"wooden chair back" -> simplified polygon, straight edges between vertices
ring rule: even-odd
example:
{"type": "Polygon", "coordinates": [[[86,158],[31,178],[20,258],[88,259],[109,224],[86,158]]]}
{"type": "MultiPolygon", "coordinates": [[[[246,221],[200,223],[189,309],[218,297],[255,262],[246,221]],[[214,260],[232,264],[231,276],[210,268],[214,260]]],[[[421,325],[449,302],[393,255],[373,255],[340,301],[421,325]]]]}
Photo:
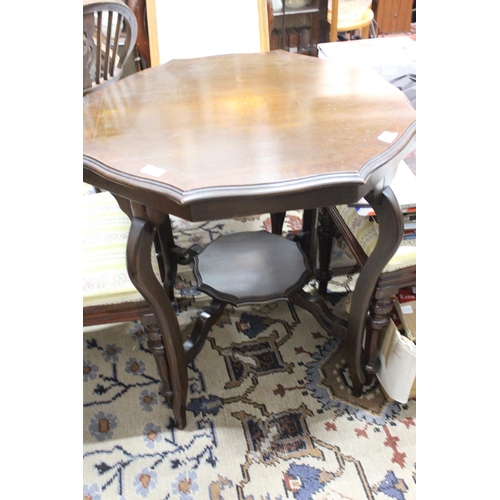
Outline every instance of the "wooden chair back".
{"type": "Polygon", "coordinates": [[[132,52],[136,43],[138,30],[137,21],[133,12],[122,0],[83,0],[83,96],[120,78],[125,64],[132,52]]]}

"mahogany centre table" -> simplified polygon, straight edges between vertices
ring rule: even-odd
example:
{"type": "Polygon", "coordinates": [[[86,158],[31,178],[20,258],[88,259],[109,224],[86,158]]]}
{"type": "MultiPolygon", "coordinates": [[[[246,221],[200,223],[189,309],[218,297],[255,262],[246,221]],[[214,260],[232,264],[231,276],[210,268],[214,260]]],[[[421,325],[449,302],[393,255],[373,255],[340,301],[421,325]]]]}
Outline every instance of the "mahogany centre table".
{"type": "Polygon", "coordinates": [[[397,249],[402,235],[402,215],[390,186],[398,164],[415,147],[416,127],[415,112],[404,95],[374,72],[288,52],[274,51],[268,53],[226,55],[187,60],[175,60],[130,76],[89,96],[84,106],[83,168],[85,181],[113,193],[125,213],[132,219],[127,249],[127,267],[132,281],[151,307],[150,325],[158,330],[164,345],[164,370],[160,370],[164,393],[170,402],[178,428],[186,426],[187,365],[200,350],[208,332],[227,302],[237,305],[287,299],[310,311],[324,328],[342,338],[347,344],[349,370],[353,386],[358,388],[366,382],[362,357],[365,323],[371,294],[381,271],[397,249]],[[190,340],[183,342],[172,301],[171,282],[176,264],[190,254],[174,248],[169,222],[169,214],[193,221],[211,220],[266,213],[276,214],[295,209],[313,210],[355,201],[367,197],[377,214],[380,226],[379,242],[359,275],[347,324],[335,318],[321,298],[301,289],[311,275],[316,259],[311,246],[279,241],[270,232],[252,247],[252,235],[248,233],[223,245],[218,239],[212,251],[194,252],[199,286],[214,298],[211,309],[201,312],[190,340]],[[242,299],[237,292],[219,290],[209,264],[217,251],[227,252],[232,264],[227,268],[238,267],[239,280],[250,282],[251,273],[273,273],[273,254],[294,261],[287,280],[282,267],[265,293],[253,288],[242,299]],[[160,245],[163,267],[163,284],[156,278],[151,263],[151,249],[155,243],[160,245]],[[236,266],[240,249],[255,249],[253,265],[236,266]]]}

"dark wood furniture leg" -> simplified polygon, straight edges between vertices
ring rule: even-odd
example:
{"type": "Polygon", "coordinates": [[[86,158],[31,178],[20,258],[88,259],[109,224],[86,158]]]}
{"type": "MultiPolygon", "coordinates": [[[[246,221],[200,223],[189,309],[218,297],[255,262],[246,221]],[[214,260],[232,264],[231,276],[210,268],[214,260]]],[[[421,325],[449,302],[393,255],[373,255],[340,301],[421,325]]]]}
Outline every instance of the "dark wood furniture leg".
{"type": "MultiPolygon", "coordinates": [[[[302,249],[308,257],[311,269],[316,270],[316,245],[317,209],[307,209],[303,211],[302,231],[298,234],[290,234],[286,237],[300,243],[302,249]]],[[[286,212],[282,212],[278,213],[270,213],[271,221],[272,233],[282,236],[283,231],[283,227],[286,216],[286,212]]]]}
{"type": "MultiPolygon", "coordinates": [[[[164,373],[170,373],[161,380],[166,391],[170,391],[173,395],[167,397],[173,412],[177,427],[181,429],[186,425],[186,406],[188,379],[187,367],[179,324],[168,293],[158,280],[151,265],[151,252],[157,229],[168,220],[168,215],[147,209],[142,205],[131,201],[132,222],[127,245],[127,267],[131,281],[148,303],[158,324],[149,325],[150,331],[157,327],[162,338],[165,355],[165,365],[169,369],[164,373]]],[[[165,367],[160,363],[161,371],[165,367]]]]}
{"type": "Polygon", "coordinates": [[[365,336],[365,327],[368,316],[370,305],[375,288],[384,268],[398,249],[403,235],[403,221],[401,209],[390,187],[386,187],[378,196],[373,191],[365,197],[375,211],[379,224],[379,235],[376,246],[361,269],[356,286],[352,295],[346,340],[349,370],[355,395],[360,395],[364,386],[371,380],[376,369],[376,348],[379,336],[382,332],[384,322],[377,319],[385,308],[377,310],[373,308],[373,316],[370,320],[365,336]]]}
{"type": "Polygon", "coordinates": [[[187,366],[200,351],[211,328],[223,313],[226,303],[218,300],[213,300],[210,306],[199,313],[192,332],[187,340],[183,341],[173,303],[173,284],[180,255],[185,263],[190,263],[200,248],[195,245],[189,249],[180,249],[174,246],[169,216],[165,214],[148,209],[142,205],[132,202],[126,207],[125,199],[120,199],[120,204],[131,217],[132,222],[127,245],[127,268],[131,281],[147,302],[152,312],[141,317],[148,337],[148,344],[155,358],[162,383],[161,392],[173,412],[176,425],[180,430],[186,426],[187,377],[187,366]],[[160,252],[160,265],[162,282],[157,279],[151,264],[151,251],[153,247],[160,252]]]}
{"type": "Polygon", "coordinates": [[[315,276],[317,269],[316,254],[317,256],[317,229],[318,209],[306,209],[303,211],[302,222],[302,230],[297,234],[286,236],[294,241],[298,241],[302,249],[308,258],[309,265],[315,276]]]}
{"type": "Polygon", "coordinates": [[[376,288],[370,303],[366,337],[367,343],[362,361],[365,367],[366,384],[370,384],[380,367],[379,365],[378,352],[388,326],[390,320],[390,316],[393,306],[392,298],[402,287],[413,286],[416,282],[416,265],[382,274],[377,283],[376,288]]]}
{"type": "MultiPolygon", "coordinates": [[[[365,385],[370,384],[379,369],[378,352],[390,320],[390,313],[392,309],[392,298],[402,287],[413,286],[416,282],[416,266],[412,265],[398,270],[382,273],[379,277],[370,301],[366,324],[366,341],[362,356],[362,363],[365,375],[365,385]]],[[[335,206],[329,206],[328,211],[340,234],[347,243],[351,250],[359,268],[363,268],[368,258],[363,249],[353,235],[335,206]]]]}
{"type": "MultiPolygon", "coordinates": [[[[372,254],[368,257],[348,228],[334,205],[321,210],[318,229],[320,246],[320,254],[318,277],[320,293],[325,295],[329,277],[329,262],[331,247],[326,247],[327,240],[335,234],[327,223],[327,229],[321,228],[326,222],[324,215],[327,214],[336,228],[350,247],[361,271],[352,298],[346,338],[349,370],[353,386],[352,390],[355,395],[360,396],[364,385],[369,385],[378,369],[378,342],[388,325],[391,308],[390,300],[395,284],[389,281],[384,287],[384,279],[382,271],[399,247],[403,233],[403,220],[400,207],[390,187],[386,187],[377,197],[372,191],[366,198],[376,213],[379,223],[379,237],[372,254]],[[324,244],[326,248],[321,249],[324,244]]],[[[411,271],[407,281],[412,280],[411,271]]]]}
{"type": "Polygon", "coordinates": [[[317,227],[318,241],[318,268],[316,273],[316,277],[318,281],[318,288],[320,295],[325,296],[327,291],[327,285],[332,276],[332,272],[330,270],[330,261],[333,244],[333,240],[336,234],[336,229],[332,219],[329,214],[327,208],[320,208],[318,215],[318,223],[317,227]]]}
{"type": "Polygon", "coordinates": [[[271,213],[270,215],[271,219],[272,233],[274,234],[281,235],[283,230],[283,226],[286,215],[286,212],[281,212],[279,213],[271,213]]]}
{"type": "Polygon", "coordinates": [[[165,348],[160,330],[158,326],[158,322],[153,314],[150,313],[141,317],[141,322],[148,339],[148,346],[154,357],[156,362],[160,378],[162,382],[162,386],[160,389],[160,393],[166,400],[169,407],[173,408],[173,396],[171,380],[165,348]]]}
{"type": "Polygon", "coordinates": [[[361,362],[363,367],[365,378],[364,385],[370,385],[373,379],[380,367],[380,362],[378,356],[379,341],[385,332],[389,323],[390,315],[392,308],[392,297],[376,297],[376,290],[370,302],[366,324],[366,331],[365,344],[362,355],[361,362]]]}

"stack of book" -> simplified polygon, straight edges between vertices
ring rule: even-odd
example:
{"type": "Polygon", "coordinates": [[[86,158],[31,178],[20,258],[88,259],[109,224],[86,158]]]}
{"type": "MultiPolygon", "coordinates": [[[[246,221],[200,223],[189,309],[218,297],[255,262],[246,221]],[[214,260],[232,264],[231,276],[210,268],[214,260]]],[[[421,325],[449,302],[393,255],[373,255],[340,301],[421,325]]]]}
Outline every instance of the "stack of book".
{"type": "Polygon", "coordinates": [[[412,239],[416,238],[416,207],[411,207],[403,211],[404,230],[403,239],[412,239]]]}
{"type": "Polygon", "coordinates": [[[391,318],[400,334],[405,336],[410,340],[416,343],[416,287],[407,287],[399,290],[397,294],[393,298],[393,308],[391,312],[391,318]]]}

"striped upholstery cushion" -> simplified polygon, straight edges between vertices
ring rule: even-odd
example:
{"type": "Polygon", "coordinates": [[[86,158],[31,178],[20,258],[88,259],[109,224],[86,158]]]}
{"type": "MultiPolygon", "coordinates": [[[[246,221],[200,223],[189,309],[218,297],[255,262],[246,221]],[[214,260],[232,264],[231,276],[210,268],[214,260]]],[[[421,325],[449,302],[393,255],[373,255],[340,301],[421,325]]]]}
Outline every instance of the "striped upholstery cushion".
{"type": "MultiPolygon", "coordinates": [[[[353,234],[367,255],[370,255],[375,247],[378,238],[378,234],[376,226],[369,218],[358,214],[355,208],[345,205],[337,207],[342,217],[353,234]]],[[[403,240],[395,254],[383,270],[384,273],[411,266],[416,264],[416,239],[411,240],[403,240]]]]}
{"type": "Polygon", "coordinates": [[[130,281],[127,271],[125,258],[128,234],[130,229],[130,220],[121,210],[114,197],[108,192],[83,196],[83,306],[100,305],[104,304],[143,300],[141,296],[130,281]]]}

